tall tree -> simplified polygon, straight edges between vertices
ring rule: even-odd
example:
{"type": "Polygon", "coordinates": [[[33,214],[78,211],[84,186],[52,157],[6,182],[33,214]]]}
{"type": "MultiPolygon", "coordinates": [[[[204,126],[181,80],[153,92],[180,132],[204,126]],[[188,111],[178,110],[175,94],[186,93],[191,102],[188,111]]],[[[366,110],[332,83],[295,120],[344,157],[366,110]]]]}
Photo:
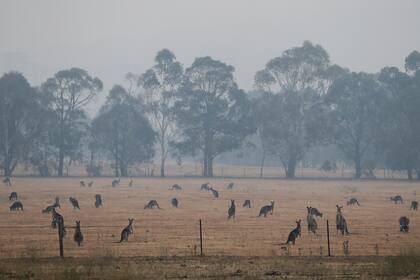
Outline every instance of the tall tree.
{"type": "Polygon", "coordinates": [[[29,149],[40,134],[43,112],[39,97],[35,89],[33,89],[22,74],[15,72],[11,72],[3,75],[0,79],[0,168],[3,169],[5,176],[11,176],[15,168],[19,161],[28,159],[29,149]]]}
{"type": "Polygon", "coordinates": [[[73,154],[79,145],[80,137],[80,127],[84,116],[83,107],[87,104],[101,91],[103,86],[101,80],[95,77],[90,76],[85,70],[78,68],[73,68],[57,72],[53,77],[48,79],[41,87],[43,92],[49,96],[49,107],[56,115],[57,122],[55,127],[53,145],[57,147],[58,151],[58,176],[63,176],[64,158],[73,154]]]}
{"type": "Polygon", "coordinates": [[[323,125],[328,123],[325,117],[326,107],[323,103],[323,96],[334,79],[342,74],[345,70],[336,65],[330,66],[328,53],[320,46],[306,41],[300,46],[285,50],[281,56],[271,59],[263,70],[257,72],[255,76],[255,84],[258,89],[270,93],[264,98],[268,98],[260,116],[264,118],[261,123],[267,133],[262,135],[267,138],[265,143],[270,143],[272,151],[279,156],[284,168],[287,178],[294,178],[296,165],[303,157],[310,147],[324,140],[325,133],[317,133],[324,131],[327,127],[323,125]]]}
{"type": "Polygon", "coordinates": [[[93,132],[96,142],[114,161],[115,176],[128,176],[128,169],[130,165],[143,163],[149,160],[153,157],[154,153],[153,147],[155,139],[155,133],[144,114],[144,107],[140,98],[129,95],[127,91],[120,85],[115,85],[111,90],[104,105],[101,108],[98,115],[93,122],[93,132]]]}
{"type": "Polygon", "coordinates": [[[160,146],[160,176],[165,177],[165,163],[168,153],[169,143],[172,139],[174,134],[174,112],[173,108],[174,102],[174,95],[181,85],[183,73],[183,69],[180,63],[176,61],[175,55],[167,49],[163,49],[156,54],[155,61],[155,65],[144,73],[139,80],[140,85],[145,89],[145,93],[144,98],[146,103],[148,115],[151,122],[158,134],[158,142],[160,146]]]}
{"type": "Polygon", "coordinates": [[[182,154],[194,155],[199,151],[203,158],[203,176],[213,176],[213,161],[216,156],[224,152],[230,151],[241,146],[243,140],[246,136],[255,132],[255,124],[252,116],[251,105],[245,93],[237,87],[233,77],[234,67],[208,57],[201,57],[195,59],[192,65],[186,70],[183,88],[179,91],[175,105],[178,128],[180,133],[179,138],[174,144],[182,154]]]}
{"type": "Polygon", "coordinates": [[[337,145],[346,157],[353,161],[355,169],[355,178],[361,178],[363,163],[368,152],[372,151],[375,141],[375,131],[381,124],[380,112],[385,100],[383,93],[383,89],[373,75],[362,73],[356,73],[352,72],[337,79],[331,86],[326,99],[331,109],[331,116],[335,124],[335,140],[337,145]]]}

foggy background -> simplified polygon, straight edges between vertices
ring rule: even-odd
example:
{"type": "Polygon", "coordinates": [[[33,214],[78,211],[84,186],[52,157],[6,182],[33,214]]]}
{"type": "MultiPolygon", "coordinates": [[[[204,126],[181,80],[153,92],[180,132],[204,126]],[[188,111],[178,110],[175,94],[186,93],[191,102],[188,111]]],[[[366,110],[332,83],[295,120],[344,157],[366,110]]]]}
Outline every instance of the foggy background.
{"type": "Polygon", "coordinates": [[[127,71],[140,74],[152,66],[155,53],[163,48],[169,48],[185,66],[189,66],[195,57],[208,55],[232,65],[236,68],[235,76],[240,87],[246,90],[253,89],[253,78],[256,71],[263,68],[267,61],[281,54],[285,49],[299,45],[306,39],[321,45],[328,51],[332,62],[356,71],[378,72],[384,65],[393,65],[402,68],[405,56],[414,49],[420,49],[420,38],[418,34],[420,1],[250,1],[197,1],[193,0],[171,1],[44,1],[0,1],[0,74],[12,70],[22,71],[32,85],[39,85],[59,70],[76,66],[85,69],[92,75],[99,77],[104,83],[104,92],[95,106],[100,104],[113,84],[122,82],[127,71]]]}

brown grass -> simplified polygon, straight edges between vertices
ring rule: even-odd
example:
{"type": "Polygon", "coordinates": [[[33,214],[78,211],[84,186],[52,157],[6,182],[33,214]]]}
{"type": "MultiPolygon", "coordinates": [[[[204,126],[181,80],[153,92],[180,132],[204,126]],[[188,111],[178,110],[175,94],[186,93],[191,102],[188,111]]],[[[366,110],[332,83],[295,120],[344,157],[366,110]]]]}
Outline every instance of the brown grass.
{"type": "Polygon", "coordinates": [[[53,202],[55,196],[60,196],[62,207],[60,211],[63,215],[67,226],[74,226],[74,220],[80,220],[85,239],[83,246],[79,248],[73,241],[73,229],[69,229],[65,242],[65,256],[73,257],[178,256],[193,256],[199,253],[198,220],[203,219],[204,237],[204,253],[208,256],[271,256],[286,255],[319,256],[321,249],[325,256],[327,252],[326,233],[326,220],[330,220],[330,226],[333,256],[343,256],[342,241],[349,240],[350,256],[383,255],[397,255],[420,245],[420,213],[409,210],[409,201],[416,199],[414,192],[420,193],[420,184],[401,181],[335,181],[234,179],[235,190],[226,190],[229,179],[209,179],[210,183],[220,191],[220,199],[213,199],[211,193],[198,190],[205,179],[134,179],[134,188],[128,188],[128,179],[123,179],[119,187],[111,188],[111,178],[92,178],[95,182],[92,188],[80,188],[78,178],[49,179],[35,178],[15,178],[13,188],[1,186],[0,191],[0,252],[0,258],[13,258],[28,257],[32,259],[57,256],[58,252],[57,232],[49,228],[51,215],[41,213],[42,208],[53,202]],[[345,205],[345,201],[353,196],[358,198],[362,206],[344,207],[343,212],[352,234],[344,237],[335,233],[335,204],[345,205]],[[306,208],[309,204],[324,212],[324,218],[318,219],[320,236],[310,236],[306,229],[306,208]],[[289,246],[288,252],[278,244],[285,242],[297,219],[302,219],[302,235],[294,246],[289,246]],[[9,212],[8,194],[12,191],[17,191],[25,210],[17,213],[9,212]],[[130,217],[134,218],[134,234],[127,243],[118,244],[120,233],[130,217]],[[260,207],[267,204],[275,199],[274,215],[266,218],[257,218],[260,207]],[[399,232],[398,218],[404,215],[410,218],[411,226],[408,235],[399,232]],[[230,198],[237,201],[237,218],[231,222],[226,219],[230,198]],[[144,206],[149,199],[156,199],[164,210],[143,210],[144,206]],[[389,201],[389,197],[400,193],[406,201],[403,205],[394,205],[389,201]],[[104,207],[99,209],[94,208],[94,196],[100,192],[104,201],[104,207]],[[69,195],[78,198],[82,210],[73,210],[68,199],[69,195]],[[175,182],[183,186],[183,191],[169,191],[168,186],[175,182]],[[181,208],[175,209],[170,206],[171,197],[178,197],[181,208]],[[253,208],[245,209],[240,206],[245,199],[251,199],[253,208]]]}

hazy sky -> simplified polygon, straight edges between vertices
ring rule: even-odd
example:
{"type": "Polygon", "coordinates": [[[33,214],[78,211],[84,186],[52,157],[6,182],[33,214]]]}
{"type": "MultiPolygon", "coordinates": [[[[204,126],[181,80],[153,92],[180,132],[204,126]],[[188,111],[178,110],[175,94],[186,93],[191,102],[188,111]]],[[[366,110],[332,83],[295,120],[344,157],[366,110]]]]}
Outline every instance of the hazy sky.
{"type": "Polygon", "coordinates": [[[153,64],[153,59],[157,51],[163,48],[169,48],[185,66],[189,66],[195,57],[208,55],[232,65],[236,68],[236,78],[240,86],[247,90],[252,88],[254,73],[263,67],[270,58],[280,55],[285,49],[299,45],[305,40],[320,44],[328,51],[332,62],[349,68],[354,71],[376,72],[386,65],[402,66],[405,57],[414,49],[420,50],[420,1],[414,0],[387,1],[383,0],[334,1],[318,0],[299,1],[191,0],[146,1],[57,1],[36,1],[0,0],[0,74],[12,70],[22,71],[33,85],[38,85],[58,70],[75,66],[84,68],[92,74],[101,78],[107,90],[115,83],[121,83],[127,72],[141,73],[153,64]]]}

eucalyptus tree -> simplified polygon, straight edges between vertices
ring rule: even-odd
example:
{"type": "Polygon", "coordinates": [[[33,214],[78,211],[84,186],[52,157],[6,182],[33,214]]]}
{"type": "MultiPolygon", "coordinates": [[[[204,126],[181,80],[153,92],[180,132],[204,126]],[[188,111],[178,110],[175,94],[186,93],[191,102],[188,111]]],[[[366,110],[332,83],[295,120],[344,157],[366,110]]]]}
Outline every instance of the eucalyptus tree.
{"type": "Polygon", "coordinates": [[[234,67],[208,57],[201,57],[195,59],[191,66],[186,70],[182,89],[178,91],[175,105],[176,111],[178,137],[173,144],[181,154],[195,155],[199,152],[203,159],[203,176],[213,176],[213,161],[216,156],[224,152],[230,151],[241,146],[245,136],[254,133],[256,128],[253,120],[251,105],[244,91],[240,90],[234,80],[234,67]]]}
{"type": "Polygon", "coordinates": [[[355,177],[360,178],[362,174],[363,163],[367,154],[374,149],[375,141],[375,136],[378,128],[382,125],[381,110],[384,106],[385,102],[384,90],[373,74],[359,73],[351,72],[337,79],[331,86],[326,99],[331,109],[331,116],[334,121],[335,131],[334,138],[338,147],[348,159],[353,161],[355,169],[355,177]]]}
{"type": "Polygon", "coordinates": [[[64,161],[65,157],[73,157],[76,155],[82,135],[81,128],[86,126],[86,117],[84,111],[84,107],[101,91],[103,86],[101,80],[95,77],[90,76],[87,71],[79,68],[70,68],[72,69],[58,71],[55,75],[42,84],[41,89],[48,97],[49,100],[48,105],[51,111],[55,113],[57,122],[52,128],[52,143],[58,150],[58,176],[63,176],[64,161]]]}
{"type": "Polygon", "coordinates": [[[148,161],[153,157],[154,153],[153,147],[155,139],[155,134],[148,120],[145,116],[145,109],[140,98],[129,94],[126,89],[119,85],[115,85],[110,91],[105,103],[100,109],[99,113],[93,121],[92,126],[92,133],[94,136],[95,142],[102,151],[114,161],[114,166],[115,176],[128,176],[128,170],[131,165],[144,163],[148,161]]]}
{"type": "Polygon", "coordinates": [[[163,49],[156,54],[155,61],[155,65],[140,76],[139,83],[144,90],[144,99],[146,104],[147,112],[150,121],[154,128],[158,133],[157,139],[160,146],[160,176],[165,177],[165,163],[169,150],[169,142],[173,140],[174,132],[174,112],[173,108],[174,102],[174,95],[181,85],[183,74],[183,67],[176,59],[175,55],[167,49],[163,49]]]}
{"type": "Polygon", "coordinates": [[[42,123],[44,116],[44,111],[40,102],[40,97],[36,90],[32,88],[26,79],[22,74],[15,72],[10,72],[3,75],[0,79],[0,169],[3,169],[4,176],[11,176],[15,168],[20,161],[28,160],[31,148],[34,148],[34,144],[38,138],[43,128],[42,123]]]}
{"type": "Polygon", "coordinates": [[[313,145],[327,141],[326,137],[329,123],[327,116],[328,107],[323,103],[323,97],[334,79],[347,71],[336,65],[331,66],[328,54],[321,46],[305,41],[302,46],[292,48],[284,51],[282,55],[271,59],[266,65],[264,69],[257,72],[255,76],[255,87],[267,93],[264,98],[269,99],[262,103],[266,106],[259,110],[265,113],[259,116],[263,117],[260,123],[265,127],[263,137],[267,138],[265,142],[270,144],[272,152],[278,155],[288,178],[294,178],[296,165],[313,145]]]}

